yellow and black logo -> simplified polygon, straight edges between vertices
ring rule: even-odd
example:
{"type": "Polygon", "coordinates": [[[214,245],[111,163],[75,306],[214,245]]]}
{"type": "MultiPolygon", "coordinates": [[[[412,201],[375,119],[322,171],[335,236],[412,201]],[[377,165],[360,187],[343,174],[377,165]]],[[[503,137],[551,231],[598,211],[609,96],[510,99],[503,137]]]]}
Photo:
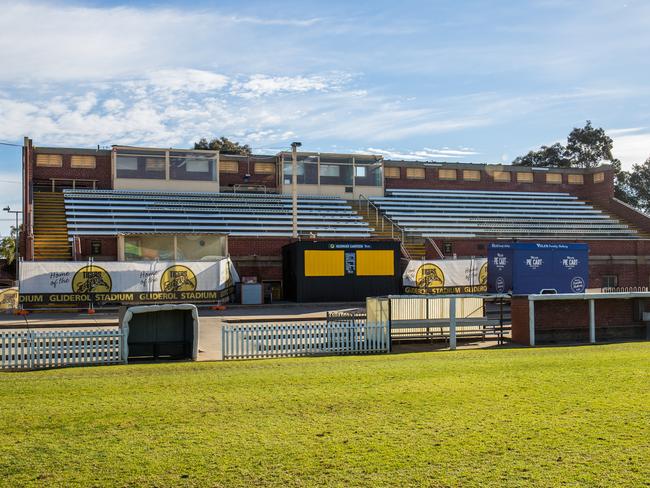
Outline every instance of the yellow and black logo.
{"type": "Polygon", "coordinates": [[[188,267],[181,265],[175,265],[166,269],[162,274],[160,284],[161,291],[168,292],[195,291],[197,284],[197,280],[195,274],[188,267]]]}
{"type": "Polygon", "coordinates": [[[419,288],[431,288],[444,287],[445,281],[445,277],[443,272],[439,266],[431,263],[425,263],[419,267],[416,273],[416,286],[419,288]]]}
{"type": "Polygon", "coordinates": [[[479,284],[482,285],[487,285],[487,263],[488,262],[484,263],[480,269],[479,274],[479,284]]]}
{"type": "Polygon", "coordinates": [[[111,291],[112,287],[112,281],[108,272],[99,266],[93,265],[87,265],[77,271],[72,280],[72,291],[75,293],[107,293],[111,291]]]}

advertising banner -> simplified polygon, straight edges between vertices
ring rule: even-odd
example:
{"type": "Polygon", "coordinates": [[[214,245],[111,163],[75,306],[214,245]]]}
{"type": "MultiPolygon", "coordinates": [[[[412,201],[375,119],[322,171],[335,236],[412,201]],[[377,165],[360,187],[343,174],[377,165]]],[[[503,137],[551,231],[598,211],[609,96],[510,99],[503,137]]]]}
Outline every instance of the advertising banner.
{"type": "Polygon", "coordinates": [[[487,258],[475,258],[473,259],[443,260],[410,260],[403,275],[403,282],[404,292],[408,294],[445,294],[478,293],[487,291],[487,258]]]}
{"type": "Polygon", "coordinates": [[[125,262],[60,262],[46,261],[21,263],[20,272],[20,303],[25,304],[105,303],[213,302],[229,295],[233,292],[233,286],[239,279],[230,259],[226,258],[217,261],[147,261],[125,262]]]}
{"type": "Polygon", "coordinates": [[[561,293],[584,293],[589,281],[588,254],[589,250],[587,244],[567,243],[499,243],[488,245],[488,256],[489,262],[488,277],[489,291],[494,292],[510,292],[516,294],[535,294],[546,290],[561,293]]]}

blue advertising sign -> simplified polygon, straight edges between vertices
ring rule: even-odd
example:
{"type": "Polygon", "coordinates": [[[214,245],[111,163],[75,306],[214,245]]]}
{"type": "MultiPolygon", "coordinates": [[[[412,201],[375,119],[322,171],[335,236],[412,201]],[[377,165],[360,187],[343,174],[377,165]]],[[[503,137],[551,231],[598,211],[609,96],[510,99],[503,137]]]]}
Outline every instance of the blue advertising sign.
{"type": "Polygon", "coordinates": [[[510,244],[490,244],[488,248],[488,290],[494,292],[501,292],[504,284],[510,283],[510,287],[504,290],[516,294],[530,294],[539,293],[543,290],[553,290],[558,293],[584,293],[588,284],[588,246],[584,244],[538,243],[512,243],[510,244]],[[499,270],[498,263],[502,263],[509,258],[509,266],[505,265],[499,270]]]}

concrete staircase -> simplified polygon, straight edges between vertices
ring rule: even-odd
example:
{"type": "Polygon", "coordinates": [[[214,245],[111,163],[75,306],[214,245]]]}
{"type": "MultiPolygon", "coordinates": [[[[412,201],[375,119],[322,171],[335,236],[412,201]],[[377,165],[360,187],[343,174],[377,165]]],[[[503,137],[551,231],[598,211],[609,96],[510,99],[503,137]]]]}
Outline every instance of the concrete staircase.
{"type": "Polygon", "coordinates": [[[68,240],[68,231],[66,222],[64,197],[62,192],[35,192],[34,197],[34,260],[72,260],[71,244],[68,240]]]}
{"type": "Polygon", "coordinates": [[[621,223],[627,225],[631,229],[635,231],[640,239],[650,239],[650,232],[647,231],[638,226],[622,217],[595,203],[589,200],[585,200],[585,204],[586,203],[594,208],[594,209],[599,210],[604,214],[611,218],[611,219],[619,221],[621,223]]]}
{"type": "Polygon", "coordinates": [[[425,259],[425,241],[421,237],[405,235],[403,241],[402,238],[402,230],[394,224],[373,206],[366,201],[353,200],[349,202],[353,210],[367,222],[370,227],[374,229],[372,233],[373,237],[381,239],[400,239],[408,255],[403,256],[411,259],[425,259]]]}

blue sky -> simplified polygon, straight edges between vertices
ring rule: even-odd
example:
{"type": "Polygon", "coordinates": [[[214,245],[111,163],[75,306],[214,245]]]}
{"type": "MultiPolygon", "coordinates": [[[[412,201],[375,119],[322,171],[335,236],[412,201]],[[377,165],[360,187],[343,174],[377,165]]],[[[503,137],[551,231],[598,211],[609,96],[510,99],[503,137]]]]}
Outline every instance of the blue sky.
{"type": "MultiPolygon", "coordinates": [[[[253,146],[257,151],[274,153],[299,139],[306,150],[380,153],[395,158],[504,163],[529,150],[564,139],[573,126],[582,126],[587,118],[608,131],[615,141],[615,153],[627,166],[650,157],[650,30],[650,3],[643,1],[573,1],[569,0],[505,1],[329,1],[317,2],[91,2],[0,2],[0,141],[20,144],[24,135],[32,137],[36,145],[87,146],[125,144],[184,147],[203,136],[225,135],[253,146]]],[[[5,204],[18,205],[20,149],[0,145],[0,188],[5,204]]]]}

